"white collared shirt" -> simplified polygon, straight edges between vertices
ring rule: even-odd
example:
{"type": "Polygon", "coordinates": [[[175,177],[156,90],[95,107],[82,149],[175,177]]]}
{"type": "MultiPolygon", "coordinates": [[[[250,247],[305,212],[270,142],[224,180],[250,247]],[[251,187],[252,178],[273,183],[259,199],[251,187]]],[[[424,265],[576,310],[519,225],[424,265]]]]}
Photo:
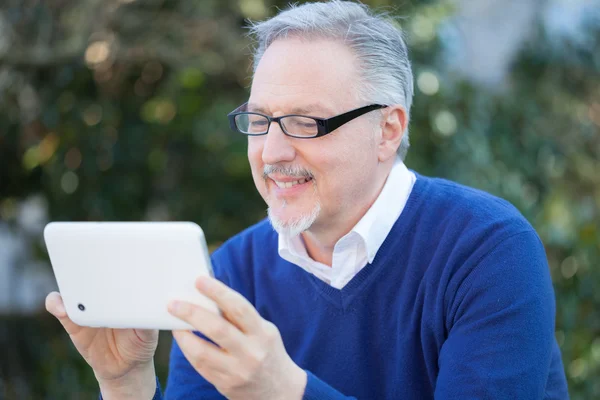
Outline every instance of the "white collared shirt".
{"type": "Polygon", "coordinates": [[[301,235],[290,237],[280,233],[278,241],[278,252],[283,259],[297,265],[337,289],[343,288],[368,263],[372,263],[378,251],[404,208],[416,180],[415,174],[407,168],[401,160],[397,158],[380,194],[372,206],[351,231],[338,240],[334,248],[331,267],[314,260],[308,255],[304,242],[301,235]]]}

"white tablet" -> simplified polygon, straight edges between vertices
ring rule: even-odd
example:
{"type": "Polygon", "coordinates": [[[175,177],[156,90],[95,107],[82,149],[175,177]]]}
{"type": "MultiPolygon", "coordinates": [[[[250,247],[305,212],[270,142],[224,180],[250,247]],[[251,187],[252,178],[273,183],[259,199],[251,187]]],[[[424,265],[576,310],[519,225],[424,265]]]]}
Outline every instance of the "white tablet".
{"type": "Polygon", "coordinates": [[[195,287],[196,277],[213,274],[205,238],[202,229],[194,223],[188,222],[51,222],[45,227],[44,237],[55,276],[68,316],[76,323],[83,326],[116,328],[177,329],[193,329],[190,325],[171,315],[167,309],[168,302],[173,299],[188,301],[218,312],[215,303],[201,294],[195,287]]]}

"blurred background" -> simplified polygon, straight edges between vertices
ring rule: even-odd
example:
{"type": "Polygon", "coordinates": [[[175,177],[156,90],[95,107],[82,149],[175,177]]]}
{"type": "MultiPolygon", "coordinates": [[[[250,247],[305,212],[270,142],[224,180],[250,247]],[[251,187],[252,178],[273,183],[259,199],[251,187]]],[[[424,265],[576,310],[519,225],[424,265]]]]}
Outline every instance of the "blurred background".
{"type": "MultiPolygon", "coordinates": [[[[226,114],[248,98],[251,43],[246,35],[247,19],[265,19],[287,4],[280,0],[0,0],[0,399],[93,399],[98,391],[92,372],[73,348],[58,322],[43,310],[44,296],[56,287],[42,239],[43,226],[49,221],[83,221],[192,220],[203,226],[212,250],[232,235],[266,216],[265,206],[255,190],[246,156],[246,139],[228,130],[226,114]]],[[[512,202],[536,228],[546,247],[557,300],[556,331],[573,399],[599,399],[600,395],[600,0],[400,0],[373,0],[364,2],[397,16],[409,42],[416,87],[411,126],[411,147],[406,164],[421,174],[444,177],[491,192],[512,202]]],[[[156,360],[160,380],[165,383],[171,335],[163,332],[156,360]]]]}

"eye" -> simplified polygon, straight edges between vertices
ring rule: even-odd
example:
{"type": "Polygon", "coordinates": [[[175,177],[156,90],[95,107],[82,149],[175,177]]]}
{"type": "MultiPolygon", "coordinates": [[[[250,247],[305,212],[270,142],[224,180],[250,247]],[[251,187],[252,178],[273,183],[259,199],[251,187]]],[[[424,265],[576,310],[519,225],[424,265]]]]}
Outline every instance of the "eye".
{"type": "Polygon", "coordinates": [[[258,120],[254,121],[250,121],[251,125],[256,126],[264,126],[268,123],[267,122],[266,120],[258,120]]]}

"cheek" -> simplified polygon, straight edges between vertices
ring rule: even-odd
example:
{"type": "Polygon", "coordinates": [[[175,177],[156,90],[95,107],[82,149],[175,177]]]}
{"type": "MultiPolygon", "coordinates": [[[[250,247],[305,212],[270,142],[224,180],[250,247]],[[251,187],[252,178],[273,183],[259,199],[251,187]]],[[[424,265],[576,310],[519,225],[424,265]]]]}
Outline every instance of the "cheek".
{"type": "Polygon", "coordinates": [[[348,141],[344,144],[337,147],[335,152],[327,160],[327,167],[324,169],[326,178],[323,183],[323,192],[333,203],[332,205],[336,207],[343,207],[356,202],[354,201],[362,197],[366,186],[368,185],[368,177],[372,175],[372,170],[376,163],[377,158],[372,141],[366,140],[358,137],[356,141],[348,141]]]}
{"type": "Polygon", "coordinates": [[[343,194],[345,188],[349,183],[346,179],[345,170],[347,167],[345,157],[345,152],[342,146],[331,146],[323,144],[320,148],[317,148],[310,158],[307,157],[307,165],[315,172],[317,179],[317,189],[316,193],[324,208],[329,209],[338,207],[345,197],[343,194]],[[330,148],[335,149],[334,151],[324,150],[330,148]]]}
{"type": "Polygon", "coordinates": [[[248,149],[247,153],[249,162],[251,169],[252,175],[255,185],[260,193],[263,194],[265,190],[265,183],[262,177],[263,172],[262,151],[262,146],[260,138],[253,138],[249,137],[248,144],[248,149]]]}
{"type": "Polygon", "coordinates": [[[262,164],[262,153],[264,141],[262,137],[248,137],[248,143],[247,152],[249,161],[252,166],[255,165],[262,164]]]}

